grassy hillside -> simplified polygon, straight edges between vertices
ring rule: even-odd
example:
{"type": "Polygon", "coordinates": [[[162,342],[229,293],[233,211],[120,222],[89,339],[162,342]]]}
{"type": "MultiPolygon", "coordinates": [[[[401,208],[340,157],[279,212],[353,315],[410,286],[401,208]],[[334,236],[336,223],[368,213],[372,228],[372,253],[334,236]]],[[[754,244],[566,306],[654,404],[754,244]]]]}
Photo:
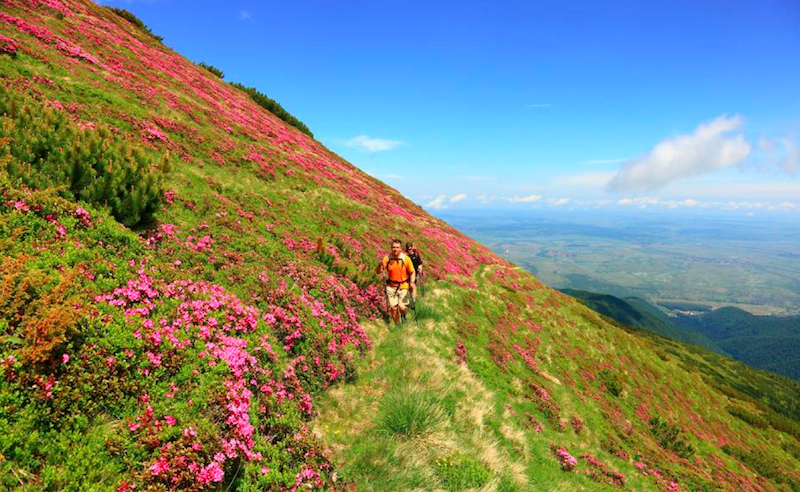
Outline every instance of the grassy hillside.
{"type": "Polygon", "coordinates": [[[146,27],[103,7],[82,0],[3,0],[0,10],[0,446],[0,490],[58,490],[502,490],[800,490],[800,433],[798,426],[800,387],[782,378],[748,374],[706,352],[620,327],[506,262],[335,155],[219,77],[164,47],[146,27]],[[430,277],[415,320],[391,329],[382,322],[383,301],[374,267],[393,237],[413,240],[423,251],[430,277]]]}
{"type": "Polygon", "coordinates": [[[776,372],[795,379],[800,379],[800,316],[758,316],[736,308],[731,307],[718,309],[695,316],[678,316],[675,321],[678,325],[705,335],[733,357],[753,366],[776,372]]]}
{"type": "Polygon", "coordinates": [[[705,335],[681,327],[672,322],[668,317],[646,301],[635,297],[628,297],[624,299],[609,295],[573,289],[560,289],[563,293],[578,299],[592,309],[625,325],[650,331],[671,339],[699,346],[720,353],[724,352],[705,335]]]}

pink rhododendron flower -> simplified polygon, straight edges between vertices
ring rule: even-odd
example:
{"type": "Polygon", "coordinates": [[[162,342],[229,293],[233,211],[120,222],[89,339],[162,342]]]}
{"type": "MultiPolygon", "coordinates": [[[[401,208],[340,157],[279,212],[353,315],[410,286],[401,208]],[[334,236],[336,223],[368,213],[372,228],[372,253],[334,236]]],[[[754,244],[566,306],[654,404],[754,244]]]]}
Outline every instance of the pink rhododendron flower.
{"type": "Polygon", "coordinates": [[[204,467],[197,476],[197,481],[201,484],[208,484],[214,482],[221,482],[224,477],[224,472],[220,466],[218,462],[215,461],[204,467]]]}

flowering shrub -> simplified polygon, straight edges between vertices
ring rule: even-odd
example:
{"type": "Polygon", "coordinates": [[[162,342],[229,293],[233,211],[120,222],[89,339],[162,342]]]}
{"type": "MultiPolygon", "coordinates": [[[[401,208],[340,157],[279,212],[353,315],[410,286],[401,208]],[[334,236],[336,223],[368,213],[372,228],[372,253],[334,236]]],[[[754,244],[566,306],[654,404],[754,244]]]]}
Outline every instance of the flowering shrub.
{"type": "Polygon", "coordinates": [[[589,464],[591,468],[583,473],[596,482],[603,483],[621,488],[625,485],[626,479],[624,475],[617,471],[610,469],[606,464],[602,462],[593,455],[589,453],[586,453],[580,456],[589,464]]]}
{"type": "Polygon", "coordinates": [[[563,447],[556,446],[555,444],[551,443],[550,446],[557,459],[560,464],[563,471],[570,472],[574,470],[577,466],[577,459],[573,456],[563,447]]]}
{"type": "Polygon", "coordinates": [[[558,429],[562,429],[563,424],[561,421],[561,413],[559,405],[553,400],[545,388],[531,383],[530,388],[532,392],[531,398],[540,410],[554,427],[558,429]]]}
{"type": "MultiPolygon", "coordinates": [[[[265,314],[216,285],[184,280],[167,283],[156,280],[141,266],[136,278],[109,294],[99,296],[96,300],[123,310],[136,351],[144,354],[137,362],[137,370],[144,378],[153,380],[149,386],[154,390],[139,396],[139,414],[129,422],[128,428],[144,448],[151,450],[152,456],[142,475],[144,483],[199,490],[223,481],[227,468],[240,460],[257,463],[264,461],[262,436],[269,434],[276,438],[291,441],[303,440],[304,432],[288,432],[283,414],[294,411],[299,415],[310,415],[314,408],[296,373],[306,365],[302,355],[288,361],[283,370],[277,365],[279,357],[273,348],[274,341],[271,336],[263,334],[263,327],[276,323],[275,311],[265,314]],[[197,407],[219,408],[221,423],[210,427],[200,419],[197,407]],[[182,421],[173,417],[180,407],[171,399],[179,391],[192,404],[182,421]],[[257,427],[254,414],[271,417],[277,427],[257,427]],[[186,379],[178,370],[187,364],[194,368],[191,379],[186,379]],[[174,433],[176,425],[184,429],[174,433]]],[[[325,482],[324,476],[315,471],[314,481],[325,482]]],[[[301,472],[301,481],[307,480],[309,472],[301,472]]]]}
{"type": "Polygon", "coordinates": [[[584,423],[583,422],[580,418],[576,416],[572,416],[570,419],[570,423],[573,429],[576,434],[581,434],[582,431],[584,427],[584,423]]]}
{"type": "Polygon", "coordinates": [[[465,345],[461,341],[457,341],[455,350],[456,358],[459,364],[463,365],[467,365],[467,351],[465,345]]]}
{"type": "Polygon", "coordinates": [[[0,54],[7,54],[13,56],[17,54],[18,46],[16,42],[12,39],[2,35],[0,35],[0,54]]]}

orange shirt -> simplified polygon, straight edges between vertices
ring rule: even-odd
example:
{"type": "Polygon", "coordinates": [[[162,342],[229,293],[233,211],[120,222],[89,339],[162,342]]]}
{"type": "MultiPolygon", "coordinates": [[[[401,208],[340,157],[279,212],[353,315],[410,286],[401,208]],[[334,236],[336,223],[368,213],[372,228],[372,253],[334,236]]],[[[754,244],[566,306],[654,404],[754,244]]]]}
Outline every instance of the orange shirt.
{"type": "Polygon", "coordinates": [[[393,286],[400,284],[399,289],[409,289],[409,281],[411,274],[415,272],[413,263],[407,255],[403,254],[402,253],[401,258],[393,258],[391,262],[388,255],[383,258],[382,263],[383,268],[388,272],[389,279],[393,286]]]}

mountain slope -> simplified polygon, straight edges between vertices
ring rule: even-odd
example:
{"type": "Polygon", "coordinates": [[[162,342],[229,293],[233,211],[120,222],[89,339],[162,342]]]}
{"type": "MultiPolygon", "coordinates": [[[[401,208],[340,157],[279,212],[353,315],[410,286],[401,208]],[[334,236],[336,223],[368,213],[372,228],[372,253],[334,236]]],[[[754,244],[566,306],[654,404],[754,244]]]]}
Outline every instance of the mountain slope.
{"type": "Polygon", "coordinates": [[[0,485],[8,490],[344,490],[348,489],[513,490],[789,490],[798,488],[800,387],[783,379],[760,375],[756,384],[725,365],[707,367],[707,354],[674,343],[668,352],[648,336],[621,328],[492,254],[256,104],[250,96],[164,47],[149,31],[103,7],[80,0],[4,0],[0,6],[0,256],[0,485]],[[423,249],[430,278],[415,322],[391,330],[381,321],[382,297],[374,267],[393,237],[412,240],[423,249]],[[356,447],[377,435],[387,447],[356,447]]]}
{"type": "Polygon", "coordinates": [[[676,324],[703,334],[712,340],[733,357],[755,367],[773,371],[795,379],[800,379],[800,316],[777,317],[773,316],[757,316],[737,308],[730,307],[713,310],[696,316],[677,316],[676,324]]]}
{"type": "Polygon", "coordinates": [[[654,307],[642,299],[634,297],[630,297],[623,299],[614,296],[586,291],[570,289],[560,289],[563,293],[580,300],[590,308],[625,325],[650,331],[671,339],[686,343],[695,345],[720,353],[724,352],[718,347],[706,336],[683,328],[674,324],[669,318],[654,307]]]}

